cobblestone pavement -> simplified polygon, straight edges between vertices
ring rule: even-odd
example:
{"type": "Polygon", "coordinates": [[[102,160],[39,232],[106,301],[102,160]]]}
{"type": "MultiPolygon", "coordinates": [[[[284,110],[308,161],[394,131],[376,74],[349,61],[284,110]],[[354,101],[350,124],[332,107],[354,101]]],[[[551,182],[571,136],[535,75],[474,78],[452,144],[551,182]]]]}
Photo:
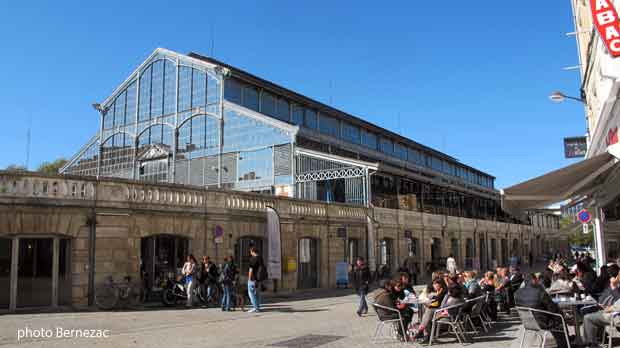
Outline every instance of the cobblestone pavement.
{"type": "MultiPolygon", "coordinates": [[[[218,309],[169,309],[159,308],[140,311],[90,312],[4,315],[0,317],[0,347],[213,347],[281,347],[285,348],[344,347],[404,347],[416,345],[394,342],[388,335],[377,344],[372,344],[371,339],[377,320],[376,316],[369,315],[359,319],[355,314],[355,295],[339,296],[310,299],[290,299],[284,302],[280,300],[266,305],[264,311],[258,314],[242,312],[222,312],[218,309]],[[55,338],[58,327],[69,329],[109,330],[109,338],[55,338]],[[51,333],[51,338],[18,338],[18,331],[26,328],[51,333]]],[[[474,343],[466,345],[471,348],[494,347],[519,347],[520,328],[518,319],[514,317],[503,317],[501,322],[496,325],[492,332],[475,336],[474,343]]],[[[437,347],[459,347],[451,336],[446,336],[440,339],[437,347]]]]}

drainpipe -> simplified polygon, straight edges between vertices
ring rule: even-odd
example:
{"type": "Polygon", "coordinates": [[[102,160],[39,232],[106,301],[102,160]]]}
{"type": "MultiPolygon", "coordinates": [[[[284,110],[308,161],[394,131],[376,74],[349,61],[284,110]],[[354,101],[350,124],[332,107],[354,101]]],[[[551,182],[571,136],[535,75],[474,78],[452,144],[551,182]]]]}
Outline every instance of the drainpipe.
{"type": "Polygon", "coordinates": [[[95,271],[95,253],[96,231],[96,214],[95,207],[93,206],[87,219],[86,223],[89,227],[89,234],[88,257],[88,305],[91,306],[94,304],[94,293],[95,285],[94,287],[95,271]]]}

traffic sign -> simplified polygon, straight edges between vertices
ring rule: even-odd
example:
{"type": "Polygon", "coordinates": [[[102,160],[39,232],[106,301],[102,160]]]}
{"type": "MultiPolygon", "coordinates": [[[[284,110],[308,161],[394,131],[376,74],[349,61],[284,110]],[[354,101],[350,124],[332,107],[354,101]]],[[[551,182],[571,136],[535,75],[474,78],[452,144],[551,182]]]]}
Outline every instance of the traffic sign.
{"type": "Polygon", "coordinates": [[[591,219],[591,214],[585,209],[584,209],[580,211],[577,216],[580,222],[581,222],[585,224],[589,223],[591,219]]]}

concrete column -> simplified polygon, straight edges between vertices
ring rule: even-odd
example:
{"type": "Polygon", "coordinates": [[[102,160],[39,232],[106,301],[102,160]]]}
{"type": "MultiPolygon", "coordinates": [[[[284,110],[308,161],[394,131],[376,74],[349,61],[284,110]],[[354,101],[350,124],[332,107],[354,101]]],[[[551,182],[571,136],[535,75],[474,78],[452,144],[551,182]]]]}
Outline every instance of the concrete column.
{"type": "Polygon", "coordinates": [[[9,311],[15,311],[17,304],[17,297],[18,275],[18,271],[19,249],[19,237],[14,237],[12,241],[11,263],[10,280],[10,292],[9,311]]]}
{"type": "Polygon", "coordinates": [[[59,256],[60,258],[59,238],[54,236],[53,241],[53,249],[52,258],[53,256],[52,265],[52,307],[58,307],[59,292],[58,290],[59,286],[59,256]]]}

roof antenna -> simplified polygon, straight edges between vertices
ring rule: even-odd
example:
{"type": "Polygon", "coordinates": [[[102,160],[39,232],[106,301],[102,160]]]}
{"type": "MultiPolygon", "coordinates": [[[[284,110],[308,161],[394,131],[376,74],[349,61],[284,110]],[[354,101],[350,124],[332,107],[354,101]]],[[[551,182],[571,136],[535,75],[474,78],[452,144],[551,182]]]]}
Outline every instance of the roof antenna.
{"type": "Polygon", "coordinates": [[[397,116],[398,130],[399,135],[403,135],[401,124],[401,112],[398,112],[397,116]]]}
{"type": "Polygon", "coordinates": [[[215,40],[214,25],[212,21],[211,24],[211,41],[210,56],[215,59],[214,54],[215,40]]]}

